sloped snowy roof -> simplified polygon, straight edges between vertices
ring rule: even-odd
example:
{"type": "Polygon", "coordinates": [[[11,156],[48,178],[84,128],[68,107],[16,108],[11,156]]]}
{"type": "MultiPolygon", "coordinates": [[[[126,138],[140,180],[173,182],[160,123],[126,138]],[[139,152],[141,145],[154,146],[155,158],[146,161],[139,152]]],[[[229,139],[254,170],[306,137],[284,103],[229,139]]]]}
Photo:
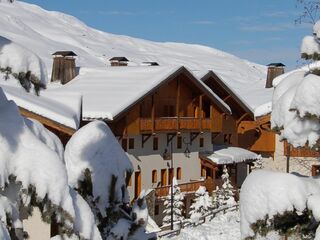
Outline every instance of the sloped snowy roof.
{"type": "Polygon", "coordinates": [[[105,119],[112,120],[121,113],[133,105],[150,92],[176,75],[182,72],[190,75],[190,79],[205,93],[214,100],[220,109],[230,114],[230,108],[217,96],[211,91],[200,81],[194,77],[188,70],[183,67],[169,66],[141,67],[128,67],[122,68],[114,67],[110,67],[90,69],[82,69],[79,76],[67,84],[52,88],[49,92],[66,92],[78,93],[83,96],[83,119],[105,119]]]}
{"type": "MultiPolygon", "coordinates": [[[[38,97],[33,93],[28,93],[21,87],[17,87],[3,84],[4,82],[0,80],[0,90],[2,88],[5,93],[7,98],[14,101],[18,106],[27,110],[34,113],[76,130],[79,126],[80,120],[80,114],[81,96],[73,94],[74,95],[65,96],[59,93],[53,94],[45,94],[43,90],[38,97]]],[[[8,82],[11,81],[15,82],[17,80],[8,80],[8,82]]],[[[0,73],[0,79],[2,75],[0,73]]]]}
{"type": "Polygon", "coordinates": [[[220,165],[221,164],[228,164],[244,162],[247,160],[256,160],[261,158],[261,156],[248,150],[242,148],[236,147],[232,147],[224,146],[226,147],[222,147],[218,150],[216,150],[211,153],[202,153],[202,156],[216,164],[220,165]]]}
{"type": "Polygon", "coordinates": [[[213,69],[209,71],[205,71],[195,72],[196,76],[200,79],[204,79],[208,74],[213,73],[217,76],[221,83],[225,85],[238,99],[240,104],[251,113],[255,117],[259,117],[270,113],[271,111],[273,88],[265,88],[266,74],[261,75],[260,79],[254,79],[249,75],[245,76],[241,75],[239,76],[237,73],[231,74],[220,69],[217,70],[213,69]]]}

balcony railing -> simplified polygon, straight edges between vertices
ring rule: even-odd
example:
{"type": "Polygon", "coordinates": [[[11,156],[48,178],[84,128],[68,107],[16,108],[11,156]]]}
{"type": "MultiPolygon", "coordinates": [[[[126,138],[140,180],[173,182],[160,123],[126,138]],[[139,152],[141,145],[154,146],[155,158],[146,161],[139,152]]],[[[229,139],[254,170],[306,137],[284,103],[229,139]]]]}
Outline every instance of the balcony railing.
{"type": "Polygon", "coordinates": [[[168,131],[189,130],[199,130],[201,129],[206,130],[210,130],[211,128],[211,119],[202,119],[191,117],[179,117],[181,118],[173,117],[169,117],[165,118],[156,118],[153,123],[151,118],[141,118],[140,121],[140,131],[142,132],[159,131],[168,131]]]}
{"type": "MultiPolygon", "coordinates": [[[[214,191],[215,185],[215,184],[213,180],[211,179],[205,179],[207,180],[188,182],[190,183],[183,183],[178,185],[182,193],[183,192],[187,192],[191,193],[196,191],[198,190],[200,186],[205,186],[208,191],[212,192],[213,189],[214,191]]],[[[164,186],[156,188],[155,189],[155,193],[157,197],[161,197],[168,196],[169,194],[170,185],[166,186],[164,186]]]]}

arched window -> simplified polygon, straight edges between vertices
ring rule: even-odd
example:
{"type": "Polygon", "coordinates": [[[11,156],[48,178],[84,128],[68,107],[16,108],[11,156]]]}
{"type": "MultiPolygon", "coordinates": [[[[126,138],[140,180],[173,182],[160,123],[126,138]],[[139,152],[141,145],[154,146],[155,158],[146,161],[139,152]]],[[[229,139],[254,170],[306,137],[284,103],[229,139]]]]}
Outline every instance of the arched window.
{"type": "Polygon", "coordinates": [[[181,178],[181,176],[182,172],[180,167],[178,167],[177,170],[176,177],[177,175],[177,180],[180,180],[181,178]]]}
{"type": "Polygon", "coordinates": [[[157,181],[157,170],[153,170],[152,173],[152,183],[156,183],[157,181]]]}

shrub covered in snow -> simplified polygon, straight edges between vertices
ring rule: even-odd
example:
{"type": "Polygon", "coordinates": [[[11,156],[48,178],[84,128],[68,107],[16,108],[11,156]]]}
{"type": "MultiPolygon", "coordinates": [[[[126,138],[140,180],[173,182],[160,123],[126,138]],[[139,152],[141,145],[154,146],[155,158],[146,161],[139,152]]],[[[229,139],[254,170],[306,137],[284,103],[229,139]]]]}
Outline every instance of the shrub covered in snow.
{"type": "Polygon", "coordinates": [[[297,235],[302,239],[314,239],[317,226],[320,219],[319,209],[315,203],[320,191],[320,183],[318,179],[300,176],[284,173],[273,172],[261,170],[258,170],[253,172],[248,176],[243,184],[240,195],[241,229],[242,239],[259,235],[265,236],[270,231],[276,230],[281,234],[293,234],[297,235]]]}
{"type": "Polygon", "coordinates": [[[32,88],[38,96],[41,89],[46,88],[47,78],[46,68],[44,64],[40,58],[35,54],[31,51],[5,38],[0,36],[0,72],[5,73],[5,80],[9,80],[11,78],[18,80],[21,85],[25,90],[29,92],[32,88]]]}
{"type": "Polygon", "coordinates": [[[117,141],[109,127],[103,121],[94,121],[83,127],[75,133],[66,145],[65,155],[65,160],[67,168],[69,184],[83,197],[90,206],[93,212],[104,239],[135,239],[138,233],[138,239],[147,239],[149,236],[145,233],[145,229],[148,219],[148,212],[145,199],[143,194],[137,199],[132,208],[129,205],[129,199],[126,184],[126,176],[130,176],[132,171],[132,165],[129,159],[117,141]]]}
{"type": "Polygon", "coordinates": [[[212,206],[212,202],[211,198],[206,190],[207,189],[203,186],[200,186],[198,190],[195,193],[195,198],[193,203],[190,208],[191,209],[190,214],[190,218],[195,221],[206,214],[211,210],[212,206]]]}
{"type": "Polygon", "coordinates": [[[67,173],[61,154],[61,142],[49,132],[39,123],[22,118],[19,113],[16,105],[12,101],[8,101],[0,87],[0,180],[0,185],[1,189],[0,194],[0,231],[1,239],[5,239],[9,232],[11,239],[23,239],[23,226],[20,220],[20,215],[21,211],[31,216],[33,207],[39,207],[43,220],[50,223],[53,217],[60,227],[61,234],[70,234],[75,233],[87,239],[101,239],[93,218],[90,218],[91,210],[81,197],[69,188],[67,173]]]}
{"type": "Polygon", "coordinates": [[[171,187],[170,186],[169,194],[166,198],[165,203],[164,201],[165,210],[163,211],[165,215],[163,219],[163,223],[164,225],[172,223],[171,222],[171,212],[173,213],[173,222],[180,221],[184,219],[183,212],[184,202],[183,204],[184,195],[180,190],[176,178],[173,178],[173,191],[171,187]],[[173,192],[173,198],[173,200],[171,200],[171,192],[173,192]],[[171,211],[172,207],[173,211],[171,211]],[[170,203],[174,202],[173,203],[173,204],[170,203]]]}

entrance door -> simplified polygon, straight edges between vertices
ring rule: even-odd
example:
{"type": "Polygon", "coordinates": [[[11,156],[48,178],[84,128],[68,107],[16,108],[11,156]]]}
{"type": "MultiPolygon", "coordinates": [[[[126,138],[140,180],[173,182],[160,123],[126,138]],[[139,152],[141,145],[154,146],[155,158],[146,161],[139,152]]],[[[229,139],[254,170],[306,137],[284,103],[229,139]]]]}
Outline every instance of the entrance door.
{"type": "Polygon", "coordinates": [[[161,172],[161,186],[166,186],[167,185],[167,181],[166,180],[167,176],[166,169],[162,169],[161,172]]]}
{"type": "Polygon", "coordinates": [[[141,172],[139,171],[140,172],[135,172],[135,196],[134,194],[135,198],[135,199],[139,197],[141,190],[141,172]]]}

